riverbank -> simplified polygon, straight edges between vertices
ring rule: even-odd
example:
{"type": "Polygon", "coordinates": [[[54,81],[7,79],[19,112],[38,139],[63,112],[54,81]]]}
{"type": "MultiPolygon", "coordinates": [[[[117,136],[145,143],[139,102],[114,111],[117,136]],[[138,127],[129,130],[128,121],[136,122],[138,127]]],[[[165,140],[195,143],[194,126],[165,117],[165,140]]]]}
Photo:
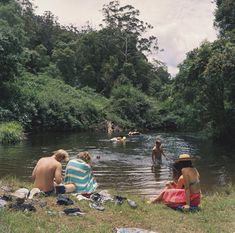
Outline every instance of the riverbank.
{"type": "MultiPolygon", "coordinates": [[[[48,204],[44,207],[40,207],[35,200],[36,212],[18,212],[7,209],[0,209],[0,232],[14,232],[19,233],[23,232],[27,233],[42,232],[68,232],[95,233],[102,232],[107,233],[116,232],[114,228],[127,227],[141,228],[163,233],[176,232],[184,233],[193,232],[199,233],[210,232],[226,232],[231,233],[235,231],[235,191],[234,187],[228,187],[209,196],[204,195],[201,205],[201,211],[194,213],[183,213],[169,209],[163,205],[153,205],[147,204],[145,200],[140,196],[136,195],[130,195],[123,193],[117,193],[113,190],[110,190],[110,193],[127,197],[135,201],[138,205],[137,209],[132,209],[126,202],[122,205],[116,205],[112,202],[104,204],[105,210],[101,211],[90,209],[88,201],[78,201],[74,196],[69,196],[76,203],[69,208],[79,207],[86,215],[80,216],[65,216],[58,213],[67,207],[57,206],[55,197],[41,197],[40,201],[48,204]]],[[[0,180],[0,186],[7,185],[15,190],[21,187],[32,188],[32,184],[21,182],[16,179],[10,178],[4,180],[0,180]]]]}
{"type": "Polygon", "coordinates": [[[23,128],[20,123],[14,122],[2,122],[4,123],[0,123],[0,143],[5,144],[9,144],[20,142],[24,137],[23,128]]]}

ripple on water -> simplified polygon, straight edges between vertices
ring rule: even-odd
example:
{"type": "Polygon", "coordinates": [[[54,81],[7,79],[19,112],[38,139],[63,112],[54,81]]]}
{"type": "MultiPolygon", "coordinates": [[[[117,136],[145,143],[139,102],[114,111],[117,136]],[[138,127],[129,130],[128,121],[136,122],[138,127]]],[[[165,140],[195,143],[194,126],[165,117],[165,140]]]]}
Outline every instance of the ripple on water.
{"type": "Polygon", "coordinates": [[[152,167],[151,152],[157,137],[161,139],[166,154],[173,160],[177,158],[181,153],[188,153],[199,158],[195,163],[201,175],[202,185],[204,189],[209,189],[219,185],[223,185],[231,181],[235,183],[235,157],[234,159],[235,149],[232,147],[222,147],[202,140],[193,134],[157,133],[144,134],[139,137],[127,138],[126,143],[110,143],[110,135],[93,133],[57,134],[46,134],[33,136],[24,142],[16,145],[0,146],[0,176],[8,175],[12,175],[29,179],[33,168],[40,157],[46,156],[56,149],[63,148],[69,152],[71,158],[76,158],[76,154],[81,151],[86,150],[91,153],[94,167],[94,173],[101,188],[112,188],[118,191],[124,191],[146,195],[154,195],[159,192],[164,186],[166,182],[172,179],[172,170],[169,162],[163,160],[163,165],[156,167],[152,167]]]}

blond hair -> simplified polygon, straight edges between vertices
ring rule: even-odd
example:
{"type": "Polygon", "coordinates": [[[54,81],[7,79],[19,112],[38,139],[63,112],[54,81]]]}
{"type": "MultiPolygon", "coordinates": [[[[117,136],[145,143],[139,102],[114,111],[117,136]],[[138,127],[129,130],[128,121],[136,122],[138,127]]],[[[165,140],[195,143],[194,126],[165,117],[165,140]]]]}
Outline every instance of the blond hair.
{"type": "Polygon", "coordinates": [[[69,155],[65,150],[61,149],[58,150],[53,152],[53,156],[55,156],[56,160],[59,161],[68,161],[69,159],[69,155]]]}
{"type": "Polygon", "coordinates": [[[77,158],[82,160],[86,162],[86,163],[90,163],[91,162],[91,158],[90,154],[86,151],[82,152],[80,152],[77,156],[77,158]]]}

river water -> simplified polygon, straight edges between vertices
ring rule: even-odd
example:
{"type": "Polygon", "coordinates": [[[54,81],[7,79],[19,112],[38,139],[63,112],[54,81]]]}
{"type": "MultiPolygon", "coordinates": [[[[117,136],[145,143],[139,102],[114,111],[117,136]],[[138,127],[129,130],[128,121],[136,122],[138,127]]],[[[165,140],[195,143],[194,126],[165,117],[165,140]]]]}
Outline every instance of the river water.
{"type": "Polygon", "coordinates": [[[194,164],[201,176],[202,191],[205,193],[210,192],[221,186],[231,183],[235,183],[235,146],[231,145],[221,146],[208,141],[203,140],[195,134],[169,133],[150,133],[135,137],[128,137],[125,143],[114,143],[109,140],[111,136],[94,132],[90,133],[53,133],[29,136],[24,142],[14,145],[0,145],[0,177],[12,175],[24,180],[30,180],[30,176],[34,166],[40,157],[50,155],[52,151],[62,148],[68,151],[71,158],[74,158],[78,152],[85,150],[90,152],[92,156],[94,173],[101,189],[113,189],[117,191],[122,191],[141,194],[151,196],[157,194],[164,186],[166,182],[172,179],[172,175],[171,162],[164,160],[162,165],[153,167],[151,161],[151,151],[157,137],[161,137],[165,153],[173,160],[177,158],[180,153],[188,153],[196,157],[194,164]]]}

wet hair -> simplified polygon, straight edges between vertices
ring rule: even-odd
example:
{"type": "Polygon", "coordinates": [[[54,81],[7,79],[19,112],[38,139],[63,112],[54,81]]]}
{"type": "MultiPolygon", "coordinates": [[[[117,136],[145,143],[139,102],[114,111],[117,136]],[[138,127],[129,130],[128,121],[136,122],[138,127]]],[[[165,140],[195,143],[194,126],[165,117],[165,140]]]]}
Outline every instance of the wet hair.
{"type": "Polygon", "coordinates": [[[177,162],[173,163],[172,167],[173,171],[173,179],[176,183],[177,181],[181,175],[182,174],[181,171],[179,164],[180,163],[175,163],[177,162]]]}
{"type": "Polygon", "coordinates": [[[77,158],[83,160],[84,162],[89,163],[91,162],[91,158],[90,154],[86,151],[82,152],[80,152],[77,156],[77,158]]]}
{"type": "Polygon", "coordinates": [[[65,161],[69,159],[69,155],[65,150],[61,149],[58,150],[53,152],[53,156],[55,156],[56,160],[59,161],[65,161]]]}
{"type": "Polygon", "coordinates": [[[178,161],[176,162],[172,165],[173,171],[173,177],[174,181],[177,181],[182,174],[182,171],[180,171],[184,168],[189,167],[193,167],[192,162],[191,160],[186,160],[182,161],[178,161]]]}
{"type": "Polygon", "coordinates": [[[192,162],[191,160],[185,160],[184,161],[180,161],[178,162],[180,165],[182,170],[183,167],[184,168],[189,167],[193,167],[192,162]]]}

